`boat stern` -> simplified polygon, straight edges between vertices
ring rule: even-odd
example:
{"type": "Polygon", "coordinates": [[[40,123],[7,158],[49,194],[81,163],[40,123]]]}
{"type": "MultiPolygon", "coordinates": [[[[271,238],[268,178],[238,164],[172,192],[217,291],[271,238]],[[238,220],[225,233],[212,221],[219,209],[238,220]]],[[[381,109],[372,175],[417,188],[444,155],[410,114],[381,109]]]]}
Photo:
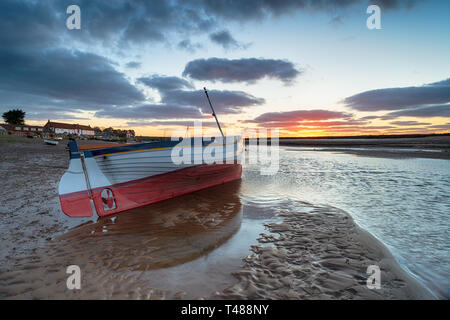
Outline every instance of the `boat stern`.
{"type": "Polygon", "coordinates": [[[92,217],[94,208],[90,198],[90,194],[83,168],[83,159],[79,151],[76,141],[70,141],[68,145],[70,156],[70,161],[68,169],[61,178],[59,183],[58,190],[62,211],[69,217],[92,217]]]}

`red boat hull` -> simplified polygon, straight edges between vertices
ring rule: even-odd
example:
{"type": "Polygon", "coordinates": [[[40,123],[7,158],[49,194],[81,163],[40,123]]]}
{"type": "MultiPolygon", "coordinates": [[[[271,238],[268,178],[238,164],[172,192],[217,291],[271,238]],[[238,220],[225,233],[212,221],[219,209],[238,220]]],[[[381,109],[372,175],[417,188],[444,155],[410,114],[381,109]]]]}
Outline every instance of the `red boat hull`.
{"type": "Polygon", "coordinates": [[[90,193],[88,190],[60,195],[61,206],[64,213],[71,217],[89,217],[93,215],[93,207],[91,199],[95,205],[97,216],[105,216],[128,210],[175,197],[228,182],[240,179],[242,174],[242,166],[236,163],[234,164],[221,164],[203,165],[195,166],[141,179],[99,188],[92,189],[90,193]]]}

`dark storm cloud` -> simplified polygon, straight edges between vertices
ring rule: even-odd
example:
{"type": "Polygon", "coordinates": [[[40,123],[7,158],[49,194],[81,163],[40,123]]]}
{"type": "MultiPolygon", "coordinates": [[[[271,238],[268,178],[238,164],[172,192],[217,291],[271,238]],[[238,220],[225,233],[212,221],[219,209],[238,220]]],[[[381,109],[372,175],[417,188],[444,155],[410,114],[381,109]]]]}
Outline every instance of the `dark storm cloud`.
{"type": "Polygon", "coordinates": [[[75,101],[88,105],[102,105],[133,104],[144,100],[143,94],[128,82],[122,73],[116,71],[109,60],[95,54],[62,49],[34,52],[11,51],[0,49],[0,90],[15,92],[19,95],[23,92],[29,94],[58,100],[75,101]]]}
{"type": "Polygon", "coordinates": [[[450,86],[450,78],[440,81],[429,84],[431,86],[448,86],[446,87],[450,86]]]}
{"type": "MultiPolygon", "coordinates": [[[[174,119],[203,118],[212,113],[203,90],[195,90],[191,83],[182,78],[160,75],[153,75],[151,76],[139,78],[137,81],[144,84],[149,87],[157,90],[161,96],[161,100],[159,104],[154,104],[137,107],[120,107],[95,113],[96,117],[125,118],[137,119],[140,117],[148,119],[174,119]]],[[[264,104],[265,100],[241,91],[215,90],[210,90],[209,94],[216,112],[220,114],[232,114],[241,112],[242,108],[264,104]]]]}
{"type": "Polygon", "coordinates": [[[415,6],[418,2],[422,2],[424,1],[414,0],[373,0],[369,1],[373,4],[376,4],[385,9],[399,9],[401,8],[410,9],[415,6]]]}
{"type": "Polygon", "coordinates": [[[400,117],[415,117],[419,118],[442,117],[450,117],[450,103],[445,105],[436,105],[424,107],[413,109],[402,110],[389,113],[381,118],[385,120],[394,119],[400,117]]]}
{"type": "Polygon", "coordinates": [[[68,5],[73,4],[80,6],[82,14],[82,32],[73,35],[78,38],[85,40],[100,40],[111,43],[115,43],[121,46],[129,44],[140,45],[157,42],[167,42],[171,40],[171,34],[188,34],[209,31],[217,24],[216,17],[206,14],[201,4],[196,1],[189,1],[177,0],[173,1],[161,0],[154,0],[150,1],[140,0],[131,1],[125,0],[107,1],[75,0],[55,1],[55,8],[64,12],[68,5]]]}
{"type": "Polygon", "coordinates": [[[275,122],[279,123],[286,122],[293,123],[297,123],[301,121],[319,121],[335,119],[349,119],[352,115],[348,113],[342,112],[332,111],[317,109],[315,110],[301,110],[282,112],[273,112],[265,113],[257,117],[253,120],[246,121],[246,122],[259,123],[275,122]]]}
{"type": "Polygon", "coordinates": [[[133,61],[131,61],[127,63],[126,62],[125,67],[133,69],[136,69],[141,67],[141,63],[139,62],[133,61]]]}
{"type": "Polygon", "coordinates": [[[163,91],[179,89],[187,88],[188,89],[192,89],[193,85],[186,80],[181,78],[172,76],[153,75],[151,76],[138,78],[137,81],[142,83],[151,88],[158,89],[156,90],[163,91]]]}
{"type": "Polygon", "coordinates": [[[28,119],[36,119],[53,115],[63,118],[77,118],[74,114],[79,110],[94,110],[109,105],[132,104],[142,102],[144,98],[143,94],[126,80],[123,74],[115,70],[115,63],[100,55],[63,48],[74,32],[68,32],[65,23],[67,6],[63,6],[60,1],[35,1],[5,0],[0,2],[0,94],[2,98],[0,102],[0,111],[16,106],[26,110],[28,119]]]}
{"type": "Polygon", "coordinates": [[[177,48],[188,51],[188,52],[193,53],[197,50],[203,48],[203,46],[199,43],[192,43],[190,39],[186,39],[181,41],[177,44],[177,48]]]}
{"type": "Polygon", "coordinates": [[[245,49],[249,46],[241,43],[234,39],[228,30],[223,30],[221,31],[215,32],[210,34],[209,37],[212,42],[222,46],[225,49],[237,49],[241,48],[245,49]]]}
{"type": "Polygon", "coordinates": [[[183,106],[172,104],[147,104],[142,106],[132,107],[118,107],[96,112],[95,116],[103,118],[111,118],[134,119],[174,119],[205,118],[205,116],[200,112],[199,108],[187,106],[183,106]]]}
{"type": "Polygon", "coordinates": [[[186,2],[200,4],[200,8],[209,14],[218,17],[236,21],[244,22],[248,20],[259,20],[271,16],[278,16],[291,14],[297,11],[322,11],[334,13],[336,10],[348,8],[352,6],[367,6],[371,4],[377,4],[384,9],[409,9],[419,2],[424,2],[419,0],[372,0],[368,1],[364,0],[275,0],[225,0],[211,1],[205,0],[197,1],[188,1],[186,2]]]}
{"type": "Polygon", "coordinates": [[[188,76],[193,79],[200,80],[218,81],[227,82],[254,82],[266,77],[280,80],[287,84],[292,82],[301,72],[295,68],[293,63],[285,60],[265,59],[250,58],[230,60],[223,58],[211,58],[207,59],[199,59],[191,61],[187,64],[183,72],[183,76],[188,76]]]}
{"type": "Polygon", "coordinates": [[[52,2],[44,1],[36,2],[13,0],[2,0],[0,3],[0,43],[2,48],[17,49],[29,48],[36,46],[43,48],[57,44],[59,41],[59,36],[64,27],[64,20],[58,21],[57,13],[52,6],[52,2]]]}
{"type": "MultiPolygon", "coordinates": [[[[208,92],[215,110],[217,113],[228,114],[237,113],[241,112],[243,107],[247,107],[259,105],[266,103],[264,99],[255,97],[247,93],[240,91],[218,90],[209,90],[208,92]]],[[[170,104],[180,104],[198,107],[201,108],[204,113],[211,113],[204,91],[202,90],[185,91],[181,90],[173,90],[166,92],[162,92],[162,102],[170,104]]]]}
{"type": "Polygon", "coordinates": [[[421,86],[394,88],[377,89],[363,92],[347,98],[343,101],[347,106],[355,110],[364,111],[396,110],[417,108],[418,106],[450,103],[450,80],[447,79],[442,81],[421,86]]]}
{"type": "Polygon", "coordinates": [[[410,8],[417,1],[385,0],[372,1],[360,0],[258,0],[219,0],[215,1],[201,0],[154,0],[150,1],[140,0],[131,1],[127,0],[118,0],[114,1],[104,0],[50,0],[46,1],[2,0],[0,4],[0,42],[4,46],[37,44],[42,46],[57,42],[62,35],[70,38],[94,42],[100,40],[105,43],[123,46],[125,44],[144,44],[153,42],[170,41],[170,34],[189,35],[223,29],[227,21],[245,22],[259,20],[273,16],[289,15],[298,11],[306,10],[325,11],[335,14],[336,10],[359,5],[378,4],[386,9],[410,8]],[[65,28],[66,12],[67,7],[74,4],[81,8],[82,22],[82,30],[69,31],[65,28]]]}
{"type": "Polygon", "coordinates": [[[410,8],[416,1],[394,0],[380,0],[376,1],[356,0],[266,0],[218,0],[214,1],[204,0],[179,0],[169,1],[165,0],[139,1],[119,0],[113,1],[70,0],[58,1],[50,1],[56,11],[64,13],[68,5],[75,4],[79,5],[82,10],[83,20],[83,32],[74,34],[83,39],[97,39],[124,44],[142,44],[153,42],[170,41],[170,34],[191,34],[209,32],[223,28],[224,24],[229,21],[244,22],[259,20],[273,16],[282,16],[305,10],[322,11],[333,13],[337,10],[359,5],[364,6],[375,3],[386,9],[410,8]]]}

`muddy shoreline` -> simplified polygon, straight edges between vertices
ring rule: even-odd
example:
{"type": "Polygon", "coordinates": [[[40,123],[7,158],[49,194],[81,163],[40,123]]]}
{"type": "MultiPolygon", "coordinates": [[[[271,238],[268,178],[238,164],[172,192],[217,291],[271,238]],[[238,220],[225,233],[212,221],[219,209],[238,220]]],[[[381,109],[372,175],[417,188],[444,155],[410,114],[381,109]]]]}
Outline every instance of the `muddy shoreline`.
{"type": "Polygon", "coordinates": [[[244,268],[232,274],[238,279],[238,283],[217,294],[217,298],[234,299],[317,299],[321,300],[340,299],[367,299],[371,300],[388,299],[434,299],[435,297],[411,276],[404,271],[386,247],[372,235],[359,227],[347,213],[336,208],[325,206],[313,206],[307,204],[304,209],[299,208],[297,213],[281,214],[283,223],[271,223],[266,226],[271,234],[262,234],[258,240],[260,244],[252,247],[253,254],[244,259],[244,268]],[[367,268],[373,264],[381,269],[381,289],[371,289],[367,287],[367,268]]]}

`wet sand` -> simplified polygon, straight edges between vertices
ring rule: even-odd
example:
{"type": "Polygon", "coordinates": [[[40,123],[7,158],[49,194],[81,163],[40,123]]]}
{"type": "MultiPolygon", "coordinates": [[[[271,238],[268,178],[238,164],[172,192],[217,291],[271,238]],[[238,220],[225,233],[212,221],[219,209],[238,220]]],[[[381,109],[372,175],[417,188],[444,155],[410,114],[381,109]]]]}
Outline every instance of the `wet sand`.
{"type": "Polygon", "coordinates": [[[64,216],[60,209],[56,185],[69,164],[64,142],[54,146],[48,146],[39,141],[25,141],[19,139],[13,143],[0,143],[0,168],[3,184],[0,194],[0,228],[2,245],[0,251],[0,298],[11,299],[196,299],[411,299],[432,298],[425,289],[399,266],[390,253],[379,241],[357,226],[346,213],[334,208],[289,201],[272,203],[272,206],[241,199],[241,182],[228,184],[105,218],[73,219],[64,216]],[[66,267],[73,264],[79,265],[82,271],[82,290],[68,290],[65,284],[67,278],[66,267]],[[370,290],[366,287],[367,265],[380,265],[382,290],[370,290]]]}
{"type": "Polygon", "coordinates": [[[271,234],[264,234],[257,240],[261,243],[252,247],[253,254],[244,259],[244,268],[232,274],[239,279],[238,283],[226,289],[217,297],[231,299],[398,299],[430,299],[434,298],[417,281],[403,271],[387,248],[369,233],[358,227],[347,213],[335,208],[323,206],[300,205],[296,202],[296,212],[289,211],[281,216],[284,222],[266,224],[271,234]],[[369,265],[379,266],[381,273],[381,289],[368,289],[367,284],[368,275],[366,272],[369,265]]]}

